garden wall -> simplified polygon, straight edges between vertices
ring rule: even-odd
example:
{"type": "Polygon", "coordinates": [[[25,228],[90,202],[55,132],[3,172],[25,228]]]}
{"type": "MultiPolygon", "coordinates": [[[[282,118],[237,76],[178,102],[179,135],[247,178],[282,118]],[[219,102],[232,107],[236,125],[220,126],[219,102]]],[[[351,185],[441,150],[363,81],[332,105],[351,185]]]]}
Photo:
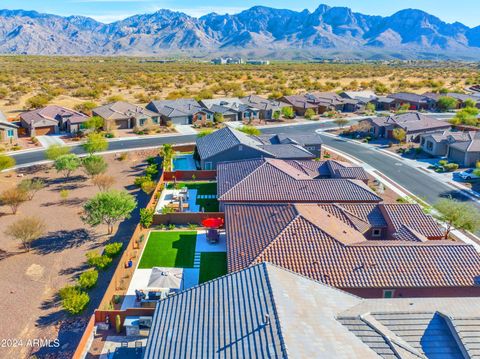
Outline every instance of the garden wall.
{"type": "Polygon", "coordinates": [[[95,325],[95,317],[96,316],[92,315],[85,329],[81,339],[72,358],[73,359],[78,359],[85,358],[86,353],[89,347],[91,341],[93,337],[93,333],[95,325]]]}
{"type": "Polygon", "coordinates": [[[174,151],[181,152],[193,152],[195,149],[196,146],[193,142],[192,144],[188,144],[174,145],[172,146],[174,151]]]}
{"type": "Polygon", "coordinates": [[[171,181],[175,180],[180,181],[191,181],[194,177],[196,181],[197,180],[216,180],[217,175],[217,171],[214,170],[210,171],[205,171],[202,170],[198,171],[182,171],[164,172],[164,177],[162,178],[166,181],[171,181]]]}
{"type": "Polygon", "coordinates": [[[224,212],[200,212],[198,213],[186,212],[183,213],[156,214],[155,213],[153,221],[153,225],[167,225],[171,224],[178,225],[182,225],[197,224],[201,226],[202,221],[207,218],[224,218],[224,212]]]}

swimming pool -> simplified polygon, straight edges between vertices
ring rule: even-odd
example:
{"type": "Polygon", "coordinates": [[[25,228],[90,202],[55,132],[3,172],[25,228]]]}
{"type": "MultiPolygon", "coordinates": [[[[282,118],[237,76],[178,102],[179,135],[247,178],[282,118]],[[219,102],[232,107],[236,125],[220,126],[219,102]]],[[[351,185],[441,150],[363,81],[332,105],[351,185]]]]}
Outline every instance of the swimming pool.
{"type": "Polygon", "coordinates": [[[173,170],[195,170],[197,169],[192,154],[184,154],[182,155],[176,155],[173,159],[173,170]]]}

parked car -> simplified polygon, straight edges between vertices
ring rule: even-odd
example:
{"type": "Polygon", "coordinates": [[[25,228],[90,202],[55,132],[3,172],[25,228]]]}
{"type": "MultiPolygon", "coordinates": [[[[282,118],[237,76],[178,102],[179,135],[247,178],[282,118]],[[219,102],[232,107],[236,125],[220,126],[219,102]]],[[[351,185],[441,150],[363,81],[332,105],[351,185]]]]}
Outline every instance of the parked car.
{"type": "Polygon", "coordinates": [[[480,179],[480,176],[476,174],[475,173],[475,169],[472,168],[458,173],[456,174],[461,178],[465,180],[480,179]]]}

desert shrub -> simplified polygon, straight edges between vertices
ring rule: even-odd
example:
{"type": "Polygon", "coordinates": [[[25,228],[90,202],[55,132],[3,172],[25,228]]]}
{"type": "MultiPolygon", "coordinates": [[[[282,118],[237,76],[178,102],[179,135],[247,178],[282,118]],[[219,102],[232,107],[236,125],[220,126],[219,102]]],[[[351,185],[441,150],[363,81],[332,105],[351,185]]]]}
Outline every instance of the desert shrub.
{"type": "Polygon", "coordinates": [[[118,255],[120,252],[122,248],[123,244],[120,242],[115,242],[106,245],[104,251],[104,255],[108,256],[112,258],[118,255]]]}
{"type": "Polygon", "coordinates": [[[141,209],[140,210],[140,224],[145,228],[149,228],[153,222],[153,217],[155,212],[154,209],[143,208],[141,209]]]}
{"type": "Polygon", "coordinates": [[[145,172],[146,176],[148,176],[152,178],[156,176],[157,175],[159,171],[158,170],[158,166],[155,164],[151,164],[146,168],[145,172]]]}
{"type": "Polygon", "coordinates": [[[457,170],[458,170],[459,166],[458,164],[454,163],[449,163],[445,165],[442,167],[446,170],[445,171],[449,172],[453,172],[457,170]]]}
{"type": "Polygon", "coordinates": [[[85,292],[81,291],[80,289],[74,288],[64,293],[64,297],[62,299],[62,305],[65,310],[71,314],[75,315],[80,313],[84,311],[90,300],[89,295],[85,292]]]}
{"type": "Polygon", "coordinates": [[[91,269],[81,274],[78,280],[78,284],[81,288],[85,289],[89,289],[95,286],[98,280],[98,271],[94,269],[91,269]]]}
{"type": "Polygon", "coordinates": [[[101,270],[103,270],[107,268],[112,262],[112,258],[106,255],[101,255],[97,252],[95,251],[91,251],[86,254],[87,258],[87,262],[89,265],[101,270]]]}

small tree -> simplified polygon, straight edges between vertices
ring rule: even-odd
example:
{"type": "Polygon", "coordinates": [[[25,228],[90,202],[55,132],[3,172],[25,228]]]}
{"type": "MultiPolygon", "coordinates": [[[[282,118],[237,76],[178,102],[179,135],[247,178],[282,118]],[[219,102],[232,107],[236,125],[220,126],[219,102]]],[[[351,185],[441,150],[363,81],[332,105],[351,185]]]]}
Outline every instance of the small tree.
{"type": "Polygon", "coordinates": [[[4,205],[9,206],[11,209],[13,214],[16,214],[21,204],[28,200],[28,196],[26,192],[18,187],[14,187],[3,191],[0,195],[0,202],[4,205]]]}
{"type": "Polygon", "coordinates": [[[395,128],[392,133],[393,138],[402,143],[405,141],[406,137],[406,132],[404,129],[400,128],[395,128]]]}
{"type": "Polygon", "coordinates": [[[471,204],[464,202],[460,202],[451,198],[447,199],[443,199],[437,202],[434,206],[438,213],[437,217],[448,225],[445,234],[445,238],[448,238],[450,232],[453,227],[463,230],[472,231],[477,231],[480,227],[480,212],[471,204]]]}
{"type": "Polygon", "coordinates": [[[165,144],[160,148],[159,153],[160,157],[162,157],[163,161],[163,166],[166,171],[168,171],[171,169],[171,165],[173,154],[174,153],[173,146],[170,144],[165,144]]]}
{"type": "Polygon", "coordinates": [[[92,182],[94,185],[98,187],[100,191],[105,191],[109,189],[113,186],[116,181],[114,177],[104,174],[100,174],[93,177],[92,182]]]}
{"type": "Polygon", "coordinates": [[[98,152],[106,151],[108,148],[108,142],[104,136],[102,134],[98,133],[91,133],[87,136],[87,140],[84,144],[83,146],[84,150],[90,154],[92,154],[98,152]]]}
{"type": "Polygon", "coordinates": [[[223,123],[224,121],[224,115],[221,113],[215,112],[214,115],[214,122],[217,123],[223,123]]]}
{"type": "Polygon", "coordinates": [[[122,330],[122,326],[121,319],[120,315],[117,314],[115,317],[115,326],[117,334],[120,334],[122,330]]]}
{"type": "Polygon", "coordinates": [[[280,119],[281,115],[281,111],[274,111],[272,117],[274,120],[278,121],[280,119]]]}
{"type": "Polygon", "coordinates": [[[24,179],[19,183],[17,187],[21,190],[25,192],[27,195],[28,200],[32,200],[37,192],[44,188],[45,188],[45,183],[42,179],[36,178],[32,179],[24,179]]]}
{"type": "Polygon", "coordinates": [[[404,103],[400,105],[397,112],[400,113],[404,113],[408,111],[409,111],[409,110],[411,106],[409,103],[404,103]]]}
{"type": "Polygon", "coordinates": [[[239,128],[239,131],[243,132],[249,135],[256,136],[260,135],[261,133],[259,129],[255,127],[251,126],[243,126],[239,128]]]}
{"type": "Polygon", "coordinates": [[[105,173],[108,167],[108,165],[102,156],[94,155],[90,155],[82,159],[82,166],[84,171],[86,175],[92,178],[98,175],[105,173]]]}
{"type": "Polygon", "coordinates": [[[69,154],[71,150],[71,148],[70,147],[57,145],[53,145],[46,149],[45,154],[46,159],[53,161],[55,161],[58,157],[69,154]]]}
{"type": "Polygon", "coordinates": [[[71,286],[72,289],[63,294],[62,299],[62,305],[64,309],[68,312],[73,315],[79,314],[84,311],[90,300],[89,295],[85,292],[71,286]]]}
{"type": "Polygon", "coordinates": [[[112,234],[113,232],[114,225],[121,220],[130,218],[131,212],[136,208],[137,203],[134,197],[124,191],[120,191],[110,190],[112,191],[98,193],[96,196],[85,203],[84,208],[85,215],[81,218],[84,222],[92,226],[96,226],[103,223],[107,225],[108,229],[108,234],[112,234]]]}
{"type": "Polygon", "coordinates": [[[27,251],[29,251],[31,247],[31,243],[40,237],[45,233],[45,226],[44,222],[40,219],[35,217],[27,217],[20,219],[8,226],[5,234],[21,242],[23,247],[27,251]]]}
{"type": "Polygon", "coordinates": [[[464,101],[464,104],[465,108],[476,108],[477,102],[472,99],[469,98],[464,101]]]}
{"type": "Polygon", "coordinates": [[[345,126],[349,123],[349,120],[344,118],[338,117],[340,118],[336,118],[333,122],[338,126],[342,128],[345,126]]]}
{"type": "Polygon", "coordinates": [[[78,283],[81,288],[85,289],[89,289],[95,286],[97,282],[98,278],[98,271],[94,269],[91,269],[81,274],[78,280],[78,283]]]}
{"type": "Polygon", "coordinates": [[[365,111],[368,113],[375,113],[376,111],[376,107],[374,103],[370,102],[368,103],[367,103],[365,107],[365,111]]]}
{"type": "Polygon", "coordinates": [[[103,128],[104,124],[104,120],[102,117],[98,116],[93,116],[88,119],[88,120],[84,122],[84,127],[87,129],[89,129],[95,132],[97,132],[103,128]]]}
{"type": "Polygon", "coordinates": [[[455,98],[447,96],[443,96],[439,98],[437,102],[438,109],[441,111],[446,111],[457,108],[458,102],[455,98]]]}
{"type": "Polygon", "coordinates": [[[309,120],[313,119],[316,115],[315,111],[312,109],[310,108],[306,110],[304,115],[305,119],[309,120]]]}
{"type": "Polygon", "coordinates": [[[80,167],[81,162],[79,158],[74,154],[67,154],[59,157],[55,160],[54,165],[54,166],[57,171],[58,172],[62,172],[65,178],[69,178],[71,174],[80,167]]]}
{"type": "Polygon", "coordinates": [[[141,208],[143,209],[140,209],[140,224],[141,224],[143,228],[150,228],[150,227],[153,222],[153,217],[155,212],[154,209],[145,208],[141,208]]]}
{"type": "Polygon", "coordinates": [[[283,107],[281,111],[284,118],[288,119],[292,119],[296,116],[295,115],[293,108],[289,106],[285,107],[283,107]]]}
{"type": "Polygon", "coordinates": [[[16,162],[12,157],[0,154],[0,171],[2,171],[11,168],[15,166],[16,162]]]}

